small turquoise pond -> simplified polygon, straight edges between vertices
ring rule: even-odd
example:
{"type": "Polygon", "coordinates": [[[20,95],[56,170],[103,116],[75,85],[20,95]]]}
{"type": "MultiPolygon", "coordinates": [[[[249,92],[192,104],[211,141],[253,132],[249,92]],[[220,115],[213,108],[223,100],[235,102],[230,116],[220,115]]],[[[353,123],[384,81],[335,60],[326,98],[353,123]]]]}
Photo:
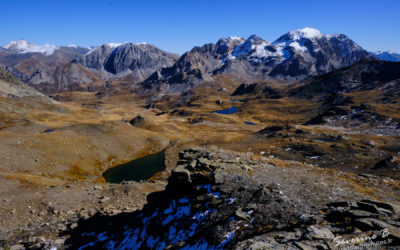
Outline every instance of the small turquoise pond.
{"type": "Polygon", "coordinates": [[[120,183],[123,181],[137,181],[146,180],[152,177],[156,173],[165,170],[165,159],[164,152],[162,151],[157,153],[140,158],[127,163],[109,169],[103,173],[103,176],[108,183],[120,183]]]}
{"type": "Polygon", "coordinates": [[[231,107],[231,108],[218,111],[215,111],[215,113],[222,114],[232,114],[238,112],[238,108],[236,107],[231,107]]]}

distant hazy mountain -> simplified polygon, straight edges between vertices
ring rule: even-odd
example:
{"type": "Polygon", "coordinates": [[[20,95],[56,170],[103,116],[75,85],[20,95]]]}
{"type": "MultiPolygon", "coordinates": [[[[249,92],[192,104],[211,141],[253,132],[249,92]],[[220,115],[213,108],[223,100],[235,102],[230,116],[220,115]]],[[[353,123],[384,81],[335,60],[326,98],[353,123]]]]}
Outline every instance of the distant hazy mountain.
{"type": "Polygon", "coordinates": [[[59,46],[47,44],[41,46],[33,44],[25,40],[21,40],[13,41],[0,49],[0,64],[6,65],[9,72],[20,78],[22,80],[43,91],[48,92],[83,88],[87,85],[94,82],[100,82],[106,79],[120,79],[125,76],[130,75],[132,80],[139,81],[145,79],[156,70],[173,65],[179,56],[161,50],[150,44],[143,43],[139,44],[127,43],[122,44],[114,43],[105,44],[100,46],[88,48],[83,48],[73,44],[66,46],[59,46]]]}
{"type": "Polygon", "coordinates": [[[220,74],[229,74],[241,79],[251,78],[262,79],[276,78],[290,81],[303,79],[311,75],[316,75],[326,73],[335,69],[351,65],[364,58],[373,58],[370,54],[345,35],[341,34],[333,34],[325,35],[313,28],[306,28],[298,30],[290,31],[271,43],[255,35],[251,36],[247,39],[232,37],[221,39],[215,44],[207,44],[201,47],[196,47],[186,53],[171,67],[163,69],[151,75],[144,83],[148,87],[154,84],[165,83],[170,84],[209,80],[211,75],[220,74]]]}
{"type": "Polygon", "coordinates": [[[23,39],[13,41],[3,47],[13,52],[22,54],[29,53],[41,53],[47,55],[52,55],[57,48],[57,45],[47,44],[41,46],[33,44],[23,39]]]}
{"type": "Polygon", "coordinates": [[[107,78],[108,77],[115,78],[131,75],[135,80],[139,81],[148,77],[151,73],[164,67],[169,67],[175,63],[179,56],[161,50],[151,44],[143,43],[138,44],[130,43],[116,44],[118,43],[108,43],[94,48],[84,55],[81,56],[74,60],[75,63],[78,63],[92,70],[103,77],[107,78]]]}
{"type": "Polygon", "coordinates": [[[58,47],[58,46],[52,44],[38,45],[33,44],[29,42],[24,39],[19,39],[21,40],[12,41],[8,44],[4,46],[4,50],[5,48],[11,52],[19,54],[36,53],[40,53],[44,55],[49,56],[53,55],[56,51],[67,51],[79,53],[87,53],[89,49],[81,47],[75,45],[63,46],[58,47]]]}
{"type": "Polygon", "coordinates": [[[94,82],[99,79],[93,74],[86,70],[82,66],[71,64],[71,61],[78,56],[87,53],[89,49],[76,46],[57,46],[48,44],[40,46],[31,43],[25,40],[17,40],[9,43],[4,48],[0,50],[0,64],[5,65],[4,69],[25,82],[45,92],[52,91],[69,90],[78,86],[94,82]]]}
{"type": "Polygon", "coordinates": [[[369,52],[373,55],[380,59],[380,60],[389,61],[397,62],[400,61],[400,53],[396,53],[392,51],[377,51],[375,52],[369,52]]]}

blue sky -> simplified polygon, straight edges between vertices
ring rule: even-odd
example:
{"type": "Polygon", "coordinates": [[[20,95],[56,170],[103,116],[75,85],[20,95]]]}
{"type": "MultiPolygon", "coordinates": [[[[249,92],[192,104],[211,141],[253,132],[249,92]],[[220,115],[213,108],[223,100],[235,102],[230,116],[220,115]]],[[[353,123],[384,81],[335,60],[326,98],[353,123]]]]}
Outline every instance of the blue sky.
{"type": "Polygon", "coordinates": [[[321,0],[317,1],[311,0],[274,1],[264,0],[198,0],[146,0],[141,1],[115,0],[0,0],[0,8],[2,12],[0,16],[0,45],[6,45],[9,41],[23,38],[35,44],[51,43],[58,45],[76,44],[84,46],[97,45],[109,42],[148,42],[170,52],[183,53],[194,46],[216,41],[220,38],[232,35],[246,37],[255,33],[268,41],[272,41],[288,31],[309,26],[318,29],[324,33],[344,33],[368,50],[392,50],[400,52],[400,0],[321,0]]]}

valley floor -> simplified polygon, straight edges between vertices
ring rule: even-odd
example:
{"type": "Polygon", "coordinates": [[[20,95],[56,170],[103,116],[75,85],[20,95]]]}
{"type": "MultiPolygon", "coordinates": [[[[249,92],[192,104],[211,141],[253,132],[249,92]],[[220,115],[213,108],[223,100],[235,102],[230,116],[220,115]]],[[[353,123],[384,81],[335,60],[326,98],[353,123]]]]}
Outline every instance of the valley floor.
{"type": "MultiPolygon", "coordinates": [[[[123,88],[117,92],[94,93],[88,92],[66,92],[53,96],[59,103],[34,106],[17,99],[11,100],[0,97],[0,187],[0,248],[17,244],[42,244],[61,246],[66,236],[59,238],[59,232],[75,228],[79,219],[87,219],[98,212],[104,214],[117,214],[141,209],[146,202],[147,194],[164,189],[171,170],[175,168],[179,151],[192,146],[212,146],[264,161],[274,166],[273,177],[293,184],[314,195],[319,195],[321,191],[326,192],[326,199],[332,193],[343,192],[357,197],[399,203],[400,191],[400,142],[397,130],[374,131],[370,128],[343,124],[303,125],[318,114],[319,103],[294,98],[264,99],[241,96],[237,98],[230,95],[239,83],[225,85],[222,78],[222,86],[214,86],[206,90],[198,88],[192,96],[189,105],[181,106],[173,97],[149,104],[147,97],[134,95],[128,90],[123,88]],[[106,184],[102,172],[112,167],[166,148],[166,170],[155,175],[150,181],[119,184],[106,184]],[[138,115],[144,117],[144,123],[134,127],[128,122],[138,115]],[[226,115],[214,113],[219,110],[227,109],[238,106],[238,112],[226,115]],[[308,181],[322,189],[308,189],[308,181]]],[[[357,105],[366,102],[365,96],[353,96],[357,105]]],[[[387,112],[389,106],[381,107],[381,113],[387,112]]],[[[329,198],[314,205],[321,207],[329,198]]]]}

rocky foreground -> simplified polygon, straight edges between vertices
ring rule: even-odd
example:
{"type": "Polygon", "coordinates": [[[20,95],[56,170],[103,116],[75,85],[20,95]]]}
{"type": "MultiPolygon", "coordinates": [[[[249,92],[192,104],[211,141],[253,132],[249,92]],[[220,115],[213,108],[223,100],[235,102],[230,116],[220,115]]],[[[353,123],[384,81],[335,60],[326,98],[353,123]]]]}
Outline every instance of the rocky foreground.
{"type": "Polygon", "coordinates": [[[68,237],[63,248],[74,249],[115,249],[254,249],[286,248],[293,249],[329,249],[359,246],[395,249],[400,243],[400,212],[398,183],[388,178],[382,179],[373,176],[351,175],[339,172],[302,165],[291,167],[274,166],[269,159],[243,154],[228,152],[214,148],[192,148],[179,153],[180,159],[168,180],[168,184],[164,191],[152,193],[147,197],[147,203],[142,210],[111,215],[97,214],[87,219],[80,219],[77,226],[62,233],[59,237],[68,237]],[[358,186],[353,183],[363,183],[358,186]]]}

